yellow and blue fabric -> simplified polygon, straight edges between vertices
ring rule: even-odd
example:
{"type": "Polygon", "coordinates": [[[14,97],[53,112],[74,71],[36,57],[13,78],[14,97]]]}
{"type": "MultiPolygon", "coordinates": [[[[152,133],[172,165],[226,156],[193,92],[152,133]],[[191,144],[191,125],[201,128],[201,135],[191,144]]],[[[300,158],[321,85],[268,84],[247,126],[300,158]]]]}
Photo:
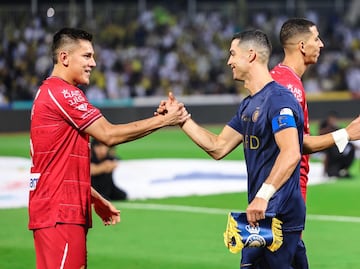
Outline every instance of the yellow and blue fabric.
{"type": "Polygon", "coordinates": [[[229,250],[230,252],[235,254],[240,252],[244,247],[267,247],[270,251],[274,252],[280,248],[283,242],[282,225],[282,221],[274,217],[268,216],[264,219],[259,221],[259,226],[253,227],[248,223],[247,218],[245,212],[230,212],[228,215],[228,220],[226,230],[224,233],[224,241],[225,245],[229,250]]]}

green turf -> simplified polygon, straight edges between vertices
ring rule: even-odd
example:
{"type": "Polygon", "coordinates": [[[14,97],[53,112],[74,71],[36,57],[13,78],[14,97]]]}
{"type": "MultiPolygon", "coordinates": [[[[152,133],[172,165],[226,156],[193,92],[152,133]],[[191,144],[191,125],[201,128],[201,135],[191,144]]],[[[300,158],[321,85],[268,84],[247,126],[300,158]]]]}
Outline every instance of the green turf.
{"type": "Polygon", "coordinates": [[[113,266],[108,268],[119,268],[119,266],[126,268],[195,268],[231,268],[229,261],[237,263],[237,259],[229,254],[223,244],[222,234],[226,219],[219,215],[215,216],[211,216],[204,214],[164,211],[135,210],[123,209],[123,222],[112,230],[114,231],[109,231],[108,227],[104,227],[99,224],[92,230],[89,236],[89,256],[89,262],[95,260],[97,254],[113,257],[115,262],[113,266]],[[103,242],[105,247],[100,249],[90,243],[93,239],[103,242]],[[116,235],[119,241],[115,243],[113,239],[116,235]],[[108,233],[105,238],[104,233],[108,233]],[[114,243],[118,246],[114,248],[114,243]],[[229,265],[224,266],[225,262],[229,265]]]}
{"type": "MultiPolygon", "coordinates": [[[[167,158],[171,157],[182,158],[210,158],[205,152],[196,146],[194,144],[178,127],[167,127],[148,136],[138,140],[116,146],[118,156],[124,159],[138,159],[161,158],[167,158]]],[[[233,160],[242,159],[243,157],[242,145],[227,156],[225,159],[233,160]]],[[[221,129],[219,127],[211,126],[205,126],[215,133],[219,133],[221,129]]]]}
{"type": "Polygon", "coordinates": [[[23,208],[18,209],[1,209],[0,212],[0,264],[0,268],[5,269],[16,269],[35,268],[34,263],[34,252],[33,248],[32,235],[27,228],[27,209],[23,208]]]}
{"type": "MultiPolygon", "coordinates": [[[[126,143],[116,146],[116,151],[119,157],[123,159],[138,159],[161,158],[167,158],[171,157],[182,158],[210,158],[206,153],[194,145],[192,141],[177,127],[166,127],[159,131],[153,133],[141,139],[126,143]]],[[[0,134],[0,156],[12,156],[29,157],[30,146],[29,145],[29,133],[7,134],[0,134]]],[[[232,159],[234,160],[243,158],[242,145],[224,159],[232,159]]],[[[221,128],[215,126],[205,126],[214,132],[219,133],[221,128]]]]}
{"type": "MultiPolygon", "coordinates": [[[[243,194],[231,194],[204,196],[194,196],[186,198],[170,198],[166,199],[137,201],[116,204],[122,211],[122,223],[112,227],[104,227],[96,215],[94,218],[94,227],[90,230],[88,238],[89,268],[105,268],[109,269],[124,268],[136,269],[145,268],[163,269],[168,268],[178,269],[183,268],[222,268],[226,269],[238,268],[239,256],[229,253],[223,244],[222,237],[226,222],[226,214],[215,214],[139,209],[132,209],[125,206],[133,203],[179,205],[210,207],[216,204],[218,208],[236,208],[243,209],[243,194]]],[[[309,259],[313,268],[343,269],[354,268],[360,268],[358,241],[360,232],[360,223],[349,223],[313,220],[309,219],[307,223],[304,239],[307,244],[309,259]]],[[[31,232],[26,230],[27,214],[26,209],[9,209],[0,211],[0,227],[4,227],[0,232],[0,259],[2,263],[1,268],[33,268],[34,260],[33,256],[31,232]]],[[[318,208],[328,208],[328,200],[320,198],[316,202],[318,208]]],[[[334,210],[331,215],[338,215],[346,205],[338,210],[334,210]]],[[[357,210],[354,205],[352,211],[348,215],[356,215],[357,210]]],[[[308,194],[313,195],[315,186],[311,186],[308,194]]],[[[315,204],[314,200],[309,199],[309,209],[315,204]]],[[[327,212],[318,212],[323,215],[327,212]]]]}
{"type": "Polygon", "coordinates": [[[6,134],[1,134],[0,132],[0,156],[13,156],[24,157],[29,158],[30,147],[29,140],[29,135],[28,133],[6,134]]]}
{"type": "MultiPolygon", "coordinates": [[[[330,181],[326,184],[311,186],[308,188],[307,201],[308,206],[307,211],[308,214],[318,214],[335,215],[356,216],[360,216],[360,211],[358,205],[360,201],[359,197],[360,183],[360,179],[358,175],[350,180],[346,179],[344,180],[330,181]]],[[[359,167],[359,162],[357,162],[356,166],[359,167]]]]}
{"type": "MultiPolygon", "coordinates": [[[[240,256],[229,253],[224,245],[222,235],[227,220],[226,211],[231,209],[244,210],[246,206],[246,193],[232,193],[226,194],[129,201],[125,203],[115,203],[121,210],[122,221],[118,226],[104,227],[94,213],[94,227],[90,230],[88,238],[89,268],[100,269],[116,269],[120,268],[133,269],[193,269],[223,269],[238,268],[240,256]],[[225,209],[223,213],[212,214],[208,213],[180,212],[172,210],[136,209],[129,206],[134,203],[147,205],[151,204],[225,209]]],[[[316,186],[309,186],[307,207],[308,215],[304,236],[307,246],[311,269],[360,269],[359,253],[360,222],[342,222],[316,220],[317,215],[344,216],[354,216],[359,221],[360,213],[358,207],[360,183],[360,163],[356,162],[352,168],[353,180],[339,180],[316,186]]],[[[32,234],[27,229],[27,208],[0,210],[0,269],[22,269],[35,268],[32,234]]],[[[151,158],[210,158],[200,150],[177,128],[166,128],[140,140],[118,146],[116,151],[124,159],[151,158]]],[[[28,134],[0,135],[0,156],[17,156],[28,157],[29,148],[28,134]]],[[[242,150],[238,149],[226,159],[242,159],[242,150]]],[[[211,127],[217,133],[220,129],[215,127],[211,127]]]]}

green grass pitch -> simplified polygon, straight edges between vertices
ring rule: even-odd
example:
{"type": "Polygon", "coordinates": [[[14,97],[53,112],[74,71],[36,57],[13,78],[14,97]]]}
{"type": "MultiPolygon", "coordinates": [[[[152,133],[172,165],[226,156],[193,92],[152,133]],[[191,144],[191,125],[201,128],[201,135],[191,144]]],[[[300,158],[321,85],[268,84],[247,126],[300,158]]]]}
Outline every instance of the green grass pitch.
{"type": "MultiPolygon", "coordinates": [[[[232,193],[206,196],[196,196],[128,201],[124,203],[115,203],[121,210],[122,223],[111,227],[104,227],[97,216],[93,214],[94,226],[88,233],[88,268],[97,269],[116,269],[120,268],[133,269],[226,269],[239,268],[239,255],[232,254],[224,247],[223,234],[227,219],[227,212],[232,209],[242,210],[246,208],[246,193],[232,193]]],[[[358,160],[352,167],[353,179],[333,181],[322,185],[309,186],[307,206],[307,221],[304,236],[311,268],[316,269],[360,269],[360,248],[358,244],[360,237],[360,212],[359,208],[360,172],[360,164],[358,160]]],[[[35,268],[32,234],[27,228],[27,208],[0,209],[0,269],[24,269],[35,268]]],[[[140,140],[117,146],[116,150],[119,156],[124,159],[165,158],[210,158],[193,144],[180,130],[171,127],[163,129],[140,140]]],[[[14,156],[29,157],[28,134],[24,134],[0,135],[0,156],[14,156]]],[[[242,159],[242,149],[240,148],[225,158],[233,160],[242,159]]],[[[210,127],[213,131],[218,132],[218,127],[210,127]]]]}

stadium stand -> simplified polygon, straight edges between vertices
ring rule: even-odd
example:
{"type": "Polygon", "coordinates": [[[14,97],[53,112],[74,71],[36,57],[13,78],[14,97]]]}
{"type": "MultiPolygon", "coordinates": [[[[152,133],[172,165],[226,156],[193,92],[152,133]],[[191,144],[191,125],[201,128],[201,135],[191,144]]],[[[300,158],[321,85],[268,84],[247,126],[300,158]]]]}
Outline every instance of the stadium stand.
{"type": "Polygon", "coordinates": [[[82,1],[81,3],[57,1],[52,2],[53,13],[49,12],[50,5],[44,1],[38,0],[36,6],[28,4],[28,0],[15,5],[3,1],[0,5],[0,29],[3,34],[0,46],[0,107],[9,108],[14,101],[32,100],[39,84],[50,72],[51,65],[48,48],[53,32],[65,25],[84,28],[94,33],[97,67],[93,72],[91,87],[84,89],[90,98],[114,99],[153,96],[163,96],[170,88],[177,96],[224,94],[240,94],[245,91],[240,84],[234,85],[231,74],[226,66],[228,42],[234,32],[243,28],[254,27],[260,28],[268,33],[274,45],[271,66],[281,59],[282,52],[277,40],[279,28],[284,20],[293,16],[307,17],[318,24],[325,46],[318,64],[310,69],[304,76],[305,87],[309,94],[309,99],[336,98],[343,99],[360,98],[360,42],[359,17],[356,13],[358,1],[286,1],[285,5],[280,1],[225,1],[220,5],[215,1],[179,1],[172,6],[165,1],[131,1],[119,3],[115,1],[82,1]],[[91,2],[92,6],[85,6],[84,2],[91,2]]]}

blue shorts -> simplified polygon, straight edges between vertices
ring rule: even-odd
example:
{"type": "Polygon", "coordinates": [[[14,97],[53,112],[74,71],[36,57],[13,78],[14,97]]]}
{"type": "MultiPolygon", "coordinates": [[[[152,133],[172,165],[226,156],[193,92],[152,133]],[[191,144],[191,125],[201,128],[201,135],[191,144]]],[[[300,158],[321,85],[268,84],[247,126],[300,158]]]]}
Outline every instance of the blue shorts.
{"type": "Polygon", "coordinates": [[[243,269],[259,269],[257,268],[266,269],[290,269],[294,258],[298,243],[301,238],[301,231],[297,232],[283,232],[283,244],[276,252],[272,252],[265,247],[259,248],[246,248],[242,249],[242,254],[240,268],[243,269]]]}
{"type": "Polygon", "coordinates": [[[309,269],[309,265],[306,252],[306,248],[304,243],[303,240],[299,240],[297,248],[296,253],[294,257],[293,265],[292,265],[294,269],[309,269]]]}

